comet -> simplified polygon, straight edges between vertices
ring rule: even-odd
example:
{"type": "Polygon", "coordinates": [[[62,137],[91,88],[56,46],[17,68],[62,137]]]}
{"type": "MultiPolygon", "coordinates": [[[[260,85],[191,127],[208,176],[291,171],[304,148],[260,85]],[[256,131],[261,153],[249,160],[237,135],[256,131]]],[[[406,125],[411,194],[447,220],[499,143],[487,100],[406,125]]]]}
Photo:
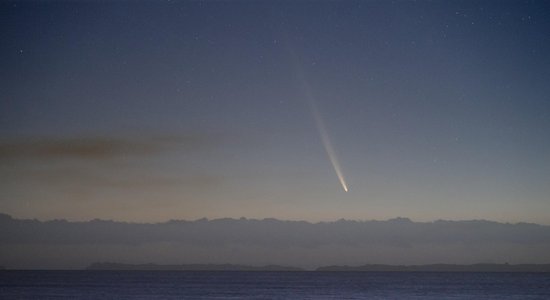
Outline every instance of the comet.
{"type": "Polygon", "coordinates": [[[323,118],[320,112],[315,98],[308,80],[307,79],[303,70],[298,56],[287,38],[286,48],[291,57],[297,78],[300,81],[302,89],[304,93],[305,99],[313,117],[314,121],[325,151],[342,187],[344,191],[348,193],[349,189],[342,171],[336,152],[329,135],[323,118]]]}
{"type": "Polygon", "coordinates": [[[307,81],[303,80],[303,87],[308,105],[314,118],[316,127],[327,155],[332,165],[335,172],[344,191],[348,193],[349,189],[342,171],[336,152],[332,143],[329,135],[324,121],[311,91],[311,89],[307,81]]]}

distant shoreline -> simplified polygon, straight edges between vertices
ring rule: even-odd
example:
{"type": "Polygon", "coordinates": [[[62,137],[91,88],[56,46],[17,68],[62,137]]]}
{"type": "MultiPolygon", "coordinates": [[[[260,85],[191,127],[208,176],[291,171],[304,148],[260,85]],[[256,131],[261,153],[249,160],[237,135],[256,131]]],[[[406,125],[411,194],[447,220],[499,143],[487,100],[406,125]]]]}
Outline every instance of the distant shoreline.
{"type": "Polygon", "coordinates": [[[373,264],[358,266],[326,266],[317,268],[316,271],[329,271],[333,272],[352,271],[375,272],[550,272],[550,264],[501,264],[480,263],[476,264],[437,264],[415,265],[395,265],[373,264]]]}
{"type": "Polygon", "coordinates": [[[307,271],[304,269],[295,267],[276,265],[254,266],[249,265],[227,264],[181,264],[177,265],[171,264],[154,264],[150,263],[146,264],[134,264],[112,263],[94,263],[86,267],[86,270],[121,270],[152,271],[226,271],[307,271]]]}
{"type": "Polygon", "coordinates": [[[550,264],[494,264],[484,263],[464,265],[456,264],[437,264],[415,265],[396,265],[370,264],[358,266],[324,266],[311,270],[296,267],[276,265],[257,266],[228,264],[181,264],[177,265],[169,264],[134,264],[112,263],[94,263],[85,268],[85,270],[92,270],[149,271],[277,271],[286,272],[290,271],[295,272],[305,271],[324,272],[550,272],[550,264]]]}

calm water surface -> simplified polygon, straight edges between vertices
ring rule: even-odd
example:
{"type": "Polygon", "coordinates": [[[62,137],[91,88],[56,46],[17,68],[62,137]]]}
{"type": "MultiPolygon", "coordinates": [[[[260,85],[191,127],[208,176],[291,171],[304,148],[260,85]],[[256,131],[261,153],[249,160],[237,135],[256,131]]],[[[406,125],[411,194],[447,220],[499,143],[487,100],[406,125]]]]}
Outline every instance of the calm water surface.
{"type": "Polygon", "coordinates": [[[173,271],[0,271],[0,299],[7,299],[550,299],[550,273],[427,273],[343,272],[195,272],[173,271]]]}

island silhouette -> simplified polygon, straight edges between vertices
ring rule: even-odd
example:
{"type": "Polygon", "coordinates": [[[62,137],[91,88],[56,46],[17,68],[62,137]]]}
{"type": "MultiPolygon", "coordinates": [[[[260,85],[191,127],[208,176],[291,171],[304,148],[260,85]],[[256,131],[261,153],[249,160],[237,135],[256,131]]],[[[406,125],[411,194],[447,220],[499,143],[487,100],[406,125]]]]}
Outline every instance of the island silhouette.
{"type": "Polygon", "coordinates": [[[303,268],[287,266],[273,265],[257,266],[230,264],[156,264],[152,263],[140,264],[134,264],[102,262],[90,264],[85,270],[109,270],[132,271],[264,271],[279,272],[283,271],[287,272],[306,271],[329,272],[550,272],[550,264],[520,264],[514,265],[506,263],[501,264],[487,263],[470,264],[466,265],[454,264],[401,265],[368,264],[359,266],[324,266],[309,270],[303,268]]]}

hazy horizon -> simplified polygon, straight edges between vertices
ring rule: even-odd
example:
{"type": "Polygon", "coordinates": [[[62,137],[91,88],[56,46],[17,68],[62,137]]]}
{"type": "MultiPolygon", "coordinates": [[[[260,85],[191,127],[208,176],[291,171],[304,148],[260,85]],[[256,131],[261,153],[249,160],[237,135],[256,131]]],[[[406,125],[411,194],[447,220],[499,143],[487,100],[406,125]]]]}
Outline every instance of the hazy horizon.
{"type": "Polygon", "coordinates": [[[340,221],[312,223],[301,221],[284,221],[273,219],[221,219],[211,220],[201,219],[192,221],[174,220],[161,223],[130,223],[105,220],[93,220],[85,222],[21,220],[2,214],[0,218],[0,264],[12,268],[83,268],[92,263],[99,262],[175,264],[223,264],[266,265],[273,264],[309,268],[332,265],[388,264],[392,265],[446,263],[452,264],[501,263],[520,264],[527,263],[550,264],[550,226],[526,223],[511,224],[477,220],[457,221],[414,222],[405,218],[398,218],[385,221],[340,221]]]}
{"type": "Polygon", "coordinates": [[[96,220],[141,224],[151,224],[164,223],[174,221],[182,221],[191,222],[205,220],[210,221],[230,219],[231,220],[253,220],[258,221],[267,220],[271,220],[295,222],[304,222],[312,224],[323,223],[331,223],[341,221],[364,222],[381,222],[395,220],[408,220],[417,223],[433,223],[439,221],[459,222],[466,221],[483,221],[506,224],[533,224],[545,226],[550,226],[550,224],[524,221],[521,220],[515,221],[478,218],[466,219],[447,219],[443,218],[427,219],[415,219],[399,215],[382,219],[360,218],[356,219],[340,218],[315,220],[301,219],[280,218],[271,216],[272,217],[224,216],[205,217],[207,216],[192,218],[176,218],[153,220],[148,221],[141,220],[113,219],[98,217],[93,217],[86,219],[75,219],[60,217],[47,218],[25,217],[8,214],[0,211],[0,215],[8,216],[14,219],[23,220],[34,220],[42,222],[57,221],[80,222],[88,222],[96,220]]]}

